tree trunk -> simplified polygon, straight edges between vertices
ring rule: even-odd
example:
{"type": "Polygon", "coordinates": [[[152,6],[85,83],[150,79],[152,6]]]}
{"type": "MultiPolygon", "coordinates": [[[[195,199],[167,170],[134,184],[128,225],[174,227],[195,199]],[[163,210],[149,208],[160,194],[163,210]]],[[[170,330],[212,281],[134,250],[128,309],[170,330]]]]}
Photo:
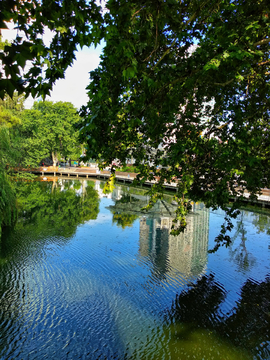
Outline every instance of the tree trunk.
{"type": "Polygon", "coordinates": [[[56,152],[52,152],[52,154],[53,166],[56,167],[58,159],[57,154],[56,152]]]}

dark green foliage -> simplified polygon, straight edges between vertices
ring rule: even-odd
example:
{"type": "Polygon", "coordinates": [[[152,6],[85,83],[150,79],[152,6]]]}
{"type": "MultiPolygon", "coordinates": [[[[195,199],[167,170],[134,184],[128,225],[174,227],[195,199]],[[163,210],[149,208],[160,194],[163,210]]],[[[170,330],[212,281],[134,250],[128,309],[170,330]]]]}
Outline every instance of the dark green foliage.
{"type": "Polygon", "coordinates": [[[12,185],[10,179],[6,170],[6,160],[10,151],[10,142],[8,129],[0,126],[0,240],[1,238],[2,226],[10,226],[15,221],[17,212],[16,207],[16,200],[12,185]]]}
{"type": "MultiPolygon", "coordinates": [[[[117,158],[122,164],[132,157],[139,172],[138,181],[157,179],[159,183],[152,189],[153,203],[157,192],[162,192],[164,182],[173,182],[179,179],[176,197],[179,205],[174,232],[184,231],[185,225],[185,216],[189,210],[189,199],[204,201],[207,207],[222,207],[229,216],[235,216],[244,198],[244,192],[249,191],[252,201],[261,188],[269,187],[270,163],[269,115],[270,69],[270,59],[269,52],[270,4],[268,0],[254,1],[235,0],[183,1],[138,0],[134,1],[108,0],[106,4],[108,11],[102,13],[95,1],[56,1],[46,0],[20,3],[16,1],[5,2],[0,20],[17,22],[20,30],[28,36],[28,40],[19,37],[14,44],[6,46],[1,53],[6,78],[0,78],[0,97],[6,92],[11,95],[15,89],[36,95],[47,95],[54,81],[64,76],[64,72],[74,59],[76,46],[95,44],[103,38],[105,44],[99,68],[91,72],[91,81],[88,87],[89,103],[81,109],[81,142],[87,142],[87,157],[99,161],[101,166],[108,166],[117,158]],[[44,45],[41,35],[45,26],[56,32],[49,47],[44,45]],[[33,66],[22,78],[18,70],[25,65],[26,60],[31,60],[33,66]],[[230,198],[238,198],[231,210],[227,206],[230,198]]],[[[226,220],[219,240],[220,244],[229,242],[226,232],[232,225],[226,220]]]]}
{"type": "Polygon", "coordinates": [[[68,66],[72,65],[75,58],[75,52],[78,46],[88,46],[92,43],[97,44],[101,37],[102,32],[100,8],[95,1],[87,1],[83,0],[75,1],[63,0],[65,1],[44,0],[41,2],[36,0],[28,2],[29,1],[12,0],[12,1],[1,1],[0,28],[7,28],[6,23],[12,21],[16,24],[18,31],[18,35],[14,43],[8,44],[4,47],[4,51],[0,53],[0,60],[4,66],[0,74],[0,98],[2,98],[6,93],[12,97],[14,91],[24,92],[27,95],[31,94],[33,96],[40,95],[44,97],[49,94],[53,84],[57,79],[64,78],[64,73],[68,66]],[[44,31],[45,27],[52,32],[52,41],[48,47],[44,38],[44,31]],[[25,68],[27,60],[32,62],[32,66],[25,68]]]}
{"type": "MultiPolygon", "coordinates": [[[[162,184],[180,179],[176,197],[180,207],[176,217],[177,225],[173,233],[178,233],[185,228],[185,216],[189,210],[188,199],[204,201],[207,207],[222,207],[229,216],[236,216],[238,208],[244,198],[244,191],[248,191],[254,199],[261,188],[269,186],[270,153],[269,124],[270,59],[269,54],[269,2],[263,1],[257,3],[241,1],[209,1],[202,3],[194,1],[181,2],[173,0],[169,3],[158,1],[132,1],[126,2],[108,1],[109,14],[106,18],[107,23],[106,42],[99,68],[91,72],[91,82],[89,86],[89,103],[80,111],[83,118],[81,138],[87,140],[88,146],[87,150],[88,156],[108,165],[116,158],[122,163],[132,156],[135,160],[135,165],[140,171],[141,181],[158,179],[159,183],[152,192],[162,191],[162,184]],[[227,207],[229,199],[238,198],[232,209],[227,207]]],[[[218,239],[219,244],[230,242],[225,232],[231,229],[231,223],[228,216],[218,239]]]]}
{"type": "Polygon", "coordinates": [[[16,148],[16,138],[12,136],[13,127],[20,124],[20,113],[23,108],[23,97],[15,93],[13,99],[7,96],[2,100],[0,100],[0,237],[1,239],[2,227],[10,226],[15,222],[17,213],[16,200],[10,176],[10,170],[16,163],[18,156],[18,152],[16,148]]]}

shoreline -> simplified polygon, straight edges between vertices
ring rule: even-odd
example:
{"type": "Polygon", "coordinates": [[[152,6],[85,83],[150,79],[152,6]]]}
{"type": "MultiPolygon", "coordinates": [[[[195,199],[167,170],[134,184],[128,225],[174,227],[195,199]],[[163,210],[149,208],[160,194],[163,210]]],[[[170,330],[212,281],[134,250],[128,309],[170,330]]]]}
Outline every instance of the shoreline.
{"type": "MultiPolygon", "coordinates": [[[[15,172],[19,171],[23,171],[43,176],[49,175],[50,176],[57,176],[61,177],[66,176],[72,178],[87,178],[85,179],[94,178],[104,180],[106,181],[111,175],[110,171],[106,170],[100,170],[96,167],[57,167],[49,166],[47,167],[41,167],[34,169],[14,169],[15,172]]],[[[244,195],[248,204],[252,204],[270,208],[270,189],[261,189],[262,194],[258,196],[257,201],[249,201],[249,194],[247,191],[244,195]]],[[[137,173],[132,173],[116,171],[115,176],[116,181],[123,183],[131,184],[136,177],[137,173]]],[[[164,189],[169,190],[176,191],[176,183],[164,183],[164,189]]],[[[147,181],[141,186],[151,187],[156,181],[147,181]]],[[[232,201],[236,200],[233,197],[231,200],[232,201]]]]}

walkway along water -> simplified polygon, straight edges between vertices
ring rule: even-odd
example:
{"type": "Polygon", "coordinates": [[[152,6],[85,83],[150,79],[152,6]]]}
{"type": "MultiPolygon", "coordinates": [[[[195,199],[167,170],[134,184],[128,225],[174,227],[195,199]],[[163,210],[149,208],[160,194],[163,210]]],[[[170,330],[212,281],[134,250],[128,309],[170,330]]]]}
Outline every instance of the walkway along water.
{"type": "MultiPolygon", "coordinates": [[[[42,167],[35,169],[31,169],[31,173],[37,174],[41,174],[42,176],[51,175],[56,176],[81,177],[87,177],[85,178],[93,177],[106,180],[110,177],[111,173],[109,170],[100,170],[96,167],[57,167],[49,166],[47,167],[42,167]]],[[[270,189],[262,189],[260,195],[255,203],[263,207],[270,207],[270,189]]],[[[137,174],[135,173],[131,173],[115,171],[116,181],[124,183],[132,183],[137,174]]],[[[176,190],[176,183],[165,183],[164,185],[167,190],[176,190]]],[[[156,182],[154,181],[148,181],[144,183],[144,185],[150,187],[156,182]]],[[[248,203],[249,194],[247,191],[244,195],[248,203]]],[[[231,200],[233,201],[233,197],[231,200]]]]}

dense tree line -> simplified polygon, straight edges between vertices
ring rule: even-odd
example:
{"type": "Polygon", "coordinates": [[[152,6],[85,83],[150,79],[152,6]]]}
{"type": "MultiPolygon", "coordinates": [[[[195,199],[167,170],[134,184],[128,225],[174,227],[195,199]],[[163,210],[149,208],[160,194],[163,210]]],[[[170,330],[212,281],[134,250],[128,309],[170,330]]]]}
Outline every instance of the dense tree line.
{"type": "MultiPolygon", "coordinates": [[[[39,166],[42,160],[51,158],[55,165],[61,158],[65,159],[71,157],[79,158],[81,154],[82,148],[78,140],[78,132],[74,126],[78,121],[79,117],[75,108],[71,103],[36,102],[31,110],[25,110],[23,106],[24,97],[20,96],[15,93],[12,99],[7,95],[0,103],[0,226],[6,226],[10,225],[15,221],[17,213],[17,202],[15,193],[11,179],[15,176],[13,170],[15,169],[20,170],[31,167],[31,168],[39,166]]],[[[19,171],[17,177],[23,173],[19,171]]]]}

